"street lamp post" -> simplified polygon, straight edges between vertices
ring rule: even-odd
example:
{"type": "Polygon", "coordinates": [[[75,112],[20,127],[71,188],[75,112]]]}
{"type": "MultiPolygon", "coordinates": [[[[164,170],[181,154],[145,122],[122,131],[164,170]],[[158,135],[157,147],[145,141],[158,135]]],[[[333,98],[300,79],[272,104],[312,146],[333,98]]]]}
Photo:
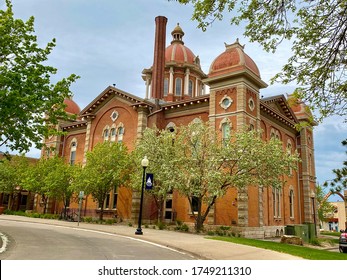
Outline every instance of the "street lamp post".
{"type": "Polygon", "coordinates": [[[137,235],[141,235],[143,234],[141,226],[142,220],[142,213],[143,203],[144,189],[144,185],[146,169],[149,163],[147,156],[144,156],[144,157],[141,162],[141,164],[143,168],[143,173],[141,190],[140,207],[139,215],[138,220],[138,227],[135,233],[137,235]]]}

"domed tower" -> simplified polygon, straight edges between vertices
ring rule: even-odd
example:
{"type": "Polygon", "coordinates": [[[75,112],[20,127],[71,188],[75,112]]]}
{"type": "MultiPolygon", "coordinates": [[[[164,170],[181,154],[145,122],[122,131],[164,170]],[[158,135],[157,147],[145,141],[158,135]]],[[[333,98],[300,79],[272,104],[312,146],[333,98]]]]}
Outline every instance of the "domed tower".
{"type": "MultiPolygon", "coordinates": [[[[45,139],[45,145],[42,150],[41,153],[42,156],[48,158],[56,155],[61,153],[62,149],[63,135],[52,135],[45,139]]],[[[65,104],[65,112],[66,112],[68,116],[77,116],[77,119],[81,110],[77,103],[70,98],[65,98],[63,103],[65,104]]],[[[63,125],[69,124],[75,121],[72,117],[70,120],[59,120],[59,122],[55,127],[56,131],[61,131],[63,125]]]]}
{"type": "MultiPolygon", "coordinates": [[[[231,45],[225,44],[225,51],[216,57],[212,63],[209,70],[208,78],[203,81],[210,86],[210,90],[209,117],[211,124],[215,127],[216,131],[220,131],[222,139],[228,139],[230,135],[230,130],[252,129],[256,129],[260,128],[260,109],[259,90],[267,86],[261,79],[259,69],[255,63],[244,51],[244,47],[237,41],[231,45]]],[[[248,192],[248,186],[243,189],[236,191],[235,196],[237,196],[237,219],[237,225],[241,227],[245,227],[249,226],[249,221],[248,210],[250,201],[256,201],[255,205],[259,205],[258,201],[260,194],[251,190],[252,194],[248,192]]],[[[216,206],[216,212],[221,210],[216,206]]]]}
{"type": "MultiPolygon", "coordinates": [[[[199,96],[204,93],[204,85],[202,80],[208,77],[201,69],[199,57],[194,55],[194,54],[184,43],[183,39],[184,33],[179,24],[178,24],[171,33],[172,37],[171,43],[165,50],[164,89],[159,98],[167,102],[172,101],[176,101],[183,100],[199,96]]],[[[154,93],[150,91],[150,87],[152,80],[153,66],[152,68],[143,70],[143,79],[146,80],[147,87],[146,94],[146,98],[155,98],[154,93]]]]}
{"type": "Polygon", "coordinates": [[[244,52],[244,48],[237,39],[232,45],[225,44],[225,51],[216,57],[212,63],[209,70],[208,78],[203,81],[210,86],[210,119],[215,125],[216,129],[220,128],[224,122],[228,122],[232,129],[239,129],[245,126],[253,128],[259,127],[260,118],[259,95],[259,90],[268,86],[261,78],[259,70],[255,62],[244,52]]]}
{"type": "Polygon", "coordinates": [[[81,111],[80,108],[77,103],[70,98],[65,98],[64,101],[65,106],[66,104],[65,111],[66,113],[74,115],[78,115],[80,112],[81,111]]]}

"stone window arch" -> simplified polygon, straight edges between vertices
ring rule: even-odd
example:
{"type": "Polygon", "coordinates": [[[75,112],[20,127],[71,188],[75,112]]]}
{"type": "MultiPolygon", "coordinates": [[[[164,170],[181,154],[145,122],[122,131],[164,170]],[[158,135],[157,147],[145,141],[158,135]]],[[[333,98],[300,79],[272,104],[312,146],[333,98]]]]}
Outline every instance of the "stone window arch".
{"type": "Polygon", "coordinates": [[[176,127],[175,123],[171,122],[167,124],[166,129],[167,130],[171,132],[175,132],[176,131],[176,127]]]}
{"type": "Polygon", "coordinates": [[[117,129],[115,125],[113,124],[110,130],[110,140],[111,142],[115,142],[116,141],[117,129]]]}
{"type": "Polygon", "coordinates": [[[222,135],[222,142],[225,146],[230,139],[231,135],[232,124],[229,118],[224,118],[221,122],[219,127],[221,131],[222,135]]]}
{"type": "Polygon", "coordinates": [[[125,130],[124,125],[125,124],[121,123],[117,126],[117,141],[120,142],[118,143],[123,142],[123,137],[125,130]]]}
{"type": "Polygon", "coordinates": [[[75,164],[77,148],[77,139],[75,138],[73,138],[70,143],[69,148],[70,146],[70,157],[69,161],[70,165],[74,165],[75,164]]]}
{"type": "Polygon", "coordinates": [[[109,140],[110,130],[109,126],[108,125],[104,127],[103,132],[102,134],[103,138],[104,141],[108,141],[109,140]]]}

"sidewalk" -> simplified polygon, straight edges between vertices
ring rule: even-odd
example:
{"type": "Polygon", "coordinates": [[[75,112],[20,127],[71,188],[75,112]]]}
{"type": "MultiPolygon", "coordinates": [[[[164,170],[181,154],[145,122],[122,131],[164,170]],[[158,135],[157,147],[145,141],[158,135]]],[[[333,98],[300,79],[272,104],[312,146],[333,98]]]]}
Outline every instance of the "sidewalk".
{"type": "Polygon", "coordinates": [[[262,249],[249,246],[214,240],[204,238],[207,236],[193,234],[162,230],[143,228],[143,235],[135,235],[136,228],[118,224],[114,225],[105,225],[82,223],[78,224],[77,222],[70,222],[55,220],[50,220],[7,215],[0,215],[0,233],[1,231],[1,221],[4,220],[22,222],[38,223],[75,228],[112,233],[118,235],[125,236],[130,238],[143,240],[162,245],[166,247],[189,253],[200,259],[221,260],[301,260],[302,258],[269,250],[262,249]]]}

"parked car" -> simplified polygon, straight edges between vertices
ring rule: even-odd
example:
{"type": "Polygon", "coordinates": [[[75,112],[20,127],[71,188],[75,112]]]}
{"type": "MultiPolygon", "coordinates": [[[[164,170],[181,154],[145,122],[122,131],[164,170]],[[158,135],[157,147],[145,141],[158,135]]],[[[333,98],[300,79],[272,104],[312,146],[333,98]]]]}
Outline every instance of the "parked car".
{"type": "Polygon", "coordinates": [[[343,251],[343,253],[347,253],[347,231],[343,231],[340,236],[339,241],[339,250],[342,254],[343,251]]]}

